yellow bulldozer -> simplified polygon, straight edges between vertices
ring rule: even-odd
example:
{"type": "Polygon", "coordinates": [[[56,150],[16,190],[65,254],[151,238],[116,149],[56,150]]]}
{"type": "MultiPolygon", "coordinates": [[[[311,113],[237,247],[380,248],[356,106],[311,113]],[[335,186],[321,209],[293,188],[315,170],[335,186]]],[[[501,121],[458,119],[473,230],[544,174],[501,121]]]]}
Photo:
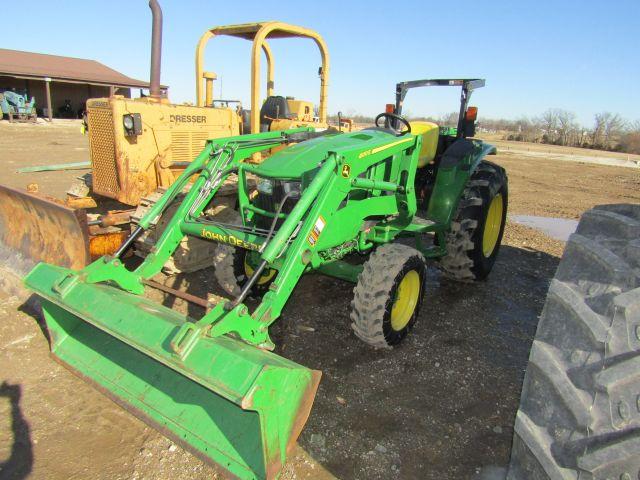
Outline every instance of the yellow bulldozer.
{"type": "MultiPolygon", "coordinates": [[[[314,30],[275,21],[213,27],[204,33],[197,44],[195,59],[196,87],[196,105],[172,104],[160,83],[162,31],[162,12],[157,0],[150,0],[149,5],[153,14],[150,87],[150,96],[133,99],[118,95],[88,100],[86,122],[90,146],[91,172],[86,186],[76,190],[80,196],[90,193],[134,207],[143,203],[143,214],[150,202],[149,198],[169,187],[204,146],[207,139],[307,126],[320,130],[327,129],[327,92],[329,73],[329,53],[323,38],[314,30]],[[274,95],[275,86],[273,53],[268,41],[273,38],[304,38],[313,40],[320,51],[322,64],[319,70],[320,94],[317,111],[312,102],[274,95]],[[251,108],[246,110],[238,100],[214,100],[213,95],[216,74],[203,68],[206,45],[216,36],[228,36],[252,41],[251,60],[251,108]],[[266,57],[266,98],[262,103],[260,96],[261,55],[266,57]]],[[[34,194],[0,185],[0,252],[16,253],[16,265],[31,265],[43,261],[67,267],[80,267],[101,256],[115,251],[129,232],[129,224],[137,209],[116,210],[92,215],[40,194],[34,194]],[[50,239],[73,238],[63,251],[50,239]],[[18,224],[13,221],[17,216],[27,220],[18,224]]],[[[251,160],[261,161],[259,154],[251,160]]]]}
{"type": "MultiPolygon", "coordinates": [[[[161,187],[169,187],[185,166],[203,149],[206,139],[305,126],[311,126],[321,129],[328,128],[326,103],[329,69],[329,56],[325,42],[318,33],[309,29],[280,22],[264,22],[214,27],[206,31],[198,43],[196,50],[196,106],[173,104],[160,93],[159,64],[152,63],[150,96],[137,99],[130,99],[120,96],[92,99],[87,102],[87,118],[92,168],[92,188],[94,193],[133,206],[138,205],[141,198],[161,187]],[[272,52],[267,39],[272,38],[308,38],[314,40],[320,50],[322,65],[319,70],[320,82],[320,94],[317,117],[312,102],[274,95],[274,65],[272,52]],[[209,41],[217,36],[229,36],[252,41],[251,68],[251,108],[247,111],[238,100],[212,100],[216,74],[203,68],[204,51],[209,41]],[[267,98],[261,103],[260,94],[261,57],[264,52],[267,66],[267,98]]],[[[155,39],[152,46],[152,59],[159,55],[160,45],[155,39]]]]}

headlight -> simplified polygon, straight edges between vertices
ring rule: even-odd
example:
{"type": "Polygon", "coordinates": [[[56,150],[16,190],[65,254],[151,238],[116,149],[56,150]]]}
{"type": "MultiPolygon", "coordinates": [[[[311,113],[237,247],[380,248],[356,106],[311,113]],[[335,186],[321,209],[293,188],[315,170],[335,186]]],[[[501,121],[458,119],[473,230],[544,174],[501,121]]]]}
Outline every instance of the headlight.
{"type": "Polygon", "coordinates": [[[142,126],[141,117],[140,113],[135,113],[131,114],[127,114],[123,116],[123,124],[125,136],[136,136],[142,134],[142,126]]]}
{"type": "Polygon", "coordinates": [[[267,195],[272,195],[273,193],[273,183],[271,180],[267,179],[260,179],[257,184],[257,190],[261,193],[267,195]]]}
{"type": "Polygon", "coordinates": [[[125,115],[123,118],[123,122],[124,128],[128,130],[132,130],[134,127],[134,121],[132,116],[130,115],[125,115]]]}
{"type": "Polygon", "coordinates": [[[292,181],[282,182],[283,190],[285,194],[290,194],[290,198],[296,199],[296,200],[300,198],[300,194],[301,186],[300,182],[292,181]]]}

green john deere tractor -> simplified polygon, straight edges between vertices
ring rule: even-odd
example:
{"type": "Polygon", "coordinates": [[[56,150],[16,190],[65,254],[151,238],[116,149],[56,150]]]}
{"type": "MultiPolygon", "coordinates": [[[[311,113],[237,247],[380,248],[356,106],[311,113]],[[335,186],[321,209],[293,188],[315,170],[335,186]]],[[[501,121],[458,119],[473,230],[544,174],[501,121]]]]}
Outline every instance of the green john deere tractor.
{"type": "Polygon", "coordinates": [[[496,148],[473,138],[476,110],[468,105],[469,94],[485,82],[477,80],[428,80],[397,84],[397,103],[376,118],[376,127],[350,133],[318,132],[304,128],[208,140],[203,151],[147,213],[119,250],[77,271],[40,263],[26,277],[26,285],[40,295],[54,355],[139,415],[204,458],[213,461],[240,478],[276,478],[307,419],[321,374],[274,354],[268,328],[279,316],[302,275],[313,271],[356,283],[350,318],[357,337],[378,348],[399,344],[416,322],[424,291],[426,258],[437,259],[446,275],[465,281],[484,279],[491,270],[499,249],[507,208],[507,179],[503,169],[482,159],[496,148]],[[227,245],[216,270],[240,282],[232,298],[213,305],[202,299],[188,299],[209,308],[201,319],[192,319],[145,298],[145,288],[167,288],[152,281],[186,235],[227,245]],[[463,88],[458,129],[441,133],[435,124],[406,121],[401,115],[402,103],[409,88],[432,85],[454,85],[463,88]],[[236,175],[239,221],[226,223],[206,212],[222,184],[236,175]],[[137,268],[127,268],[121,257],[143,231],[154,228],[164,213],[170,217],[151,251],[137,268]],[[246,162],[254,153],[287,145],[258,165],[246,162]],[[244,302],[249,294],[262,296],[259,305],[251,312],[244,302]],[[365,263],[352,261],[353,253],[369,255],[365,263]],[[415,247],[393,241],[402,238],[415,238],[415,247]],[[248,175],[257,178],[257,194],[251,190],[248,175]]]}

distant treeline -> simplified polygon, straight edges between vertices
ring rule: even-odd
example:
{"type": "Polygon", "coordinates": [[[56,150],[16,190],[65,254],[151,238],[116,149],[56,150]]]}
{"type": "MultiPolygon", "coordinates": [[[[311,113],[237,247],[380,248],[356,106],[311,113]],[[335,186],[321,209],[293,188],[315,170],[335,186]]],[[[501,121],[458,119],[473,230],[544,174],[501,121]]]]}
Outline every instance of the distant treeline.
{"type": "MultiPolygon", "coordinates": [[[[514,120],[478,118],[478,132],[497,133],[503,133],[506,140],[540,143],[640,154],[640,120],[630,121],[623,119],[620,115],[609,112],[596,113],[592,127],[585,127],[579,124],[574,113],[563,109],[551,108],[538,117],[524,117],[514,120]]],[[[434,122],[441,126],[457,126],[458,112],[454,112],[437,118],[408,116],[412,120],[424,120],[434,122]]],[[[371,124],[375,118],[361,115],[349,115],[355,123],[364,124],[371,124]]],[[[337,114],[329,118],[337,121],[337,114]]]]}

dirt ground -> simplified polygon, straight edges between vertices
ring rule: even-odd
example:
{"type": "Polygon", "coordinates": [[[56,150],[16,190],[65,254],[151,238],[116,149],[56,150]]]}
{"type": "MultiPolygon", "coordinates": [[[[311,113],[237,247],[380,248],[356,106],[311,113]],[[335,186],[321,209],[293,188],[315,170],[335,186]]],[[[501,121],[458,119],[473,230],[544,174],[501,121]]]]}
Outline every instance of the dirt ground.
{"type": "Polygon", "coordinates": [[[89,150],[88,137],[80,134],[81,120],[57,120],[52,125],[40,124],[36,125],[26,124],[10,124],[6,121],[0,121],[0,157],[2,168],[0,175],[0,183],[15,188],[26,188],[27,184],[35,183],[39,185],[41,192],[59,198],[64,198],[67,190],[74,179],[79,176],[90,171],[89,169],[25,173],[17,173],[17,169],[27,167],[73,163],[89,161],[89,150]]]}
{"type": "MultiPolygon", "coordinates": [[[[362,344],[350,330],[349,313],[352,285],[316,274],[303,278],[279,321],[271,328],[280,354],[304,365],[324,372],[314,408],[282,478],[401,479],[471,479],[482,467],[507,464],[513,424],[530,345],[550,280],[554,275],[564,244],[527,227],[509,223],[495,269],[487,281],[468,286],[443,281],[434,265],[430,267],[428,290],[418,324],[402,346],[391,351],[375,351],[362,344]]],[[[0,478],[95,479],[201,479],[224,477],[110,401],[51,359],[36,307],[15,296],[0,296],[0,478]]],[[[506,152],[492,159],[506,168],[510,179],[510,213],[577,218],[584,210],[598,203],[640,202],[640,170],[522,157],[506,152]]],[[[80,134],[78,125],[15,126],[0,122],[0,156],[4,167],[0,183],[21,186],[38,181],[41,190],[60,197],[78,172],[53,172],[29,175],[12,173],[16,167],[87,160],[87,139],[80,134]]],[[[220,292],[209,271],[163,280],[193,293],[220,292]]],[[[177,300],[175,307],[185,311],[186,305],[177,300]]]]}

